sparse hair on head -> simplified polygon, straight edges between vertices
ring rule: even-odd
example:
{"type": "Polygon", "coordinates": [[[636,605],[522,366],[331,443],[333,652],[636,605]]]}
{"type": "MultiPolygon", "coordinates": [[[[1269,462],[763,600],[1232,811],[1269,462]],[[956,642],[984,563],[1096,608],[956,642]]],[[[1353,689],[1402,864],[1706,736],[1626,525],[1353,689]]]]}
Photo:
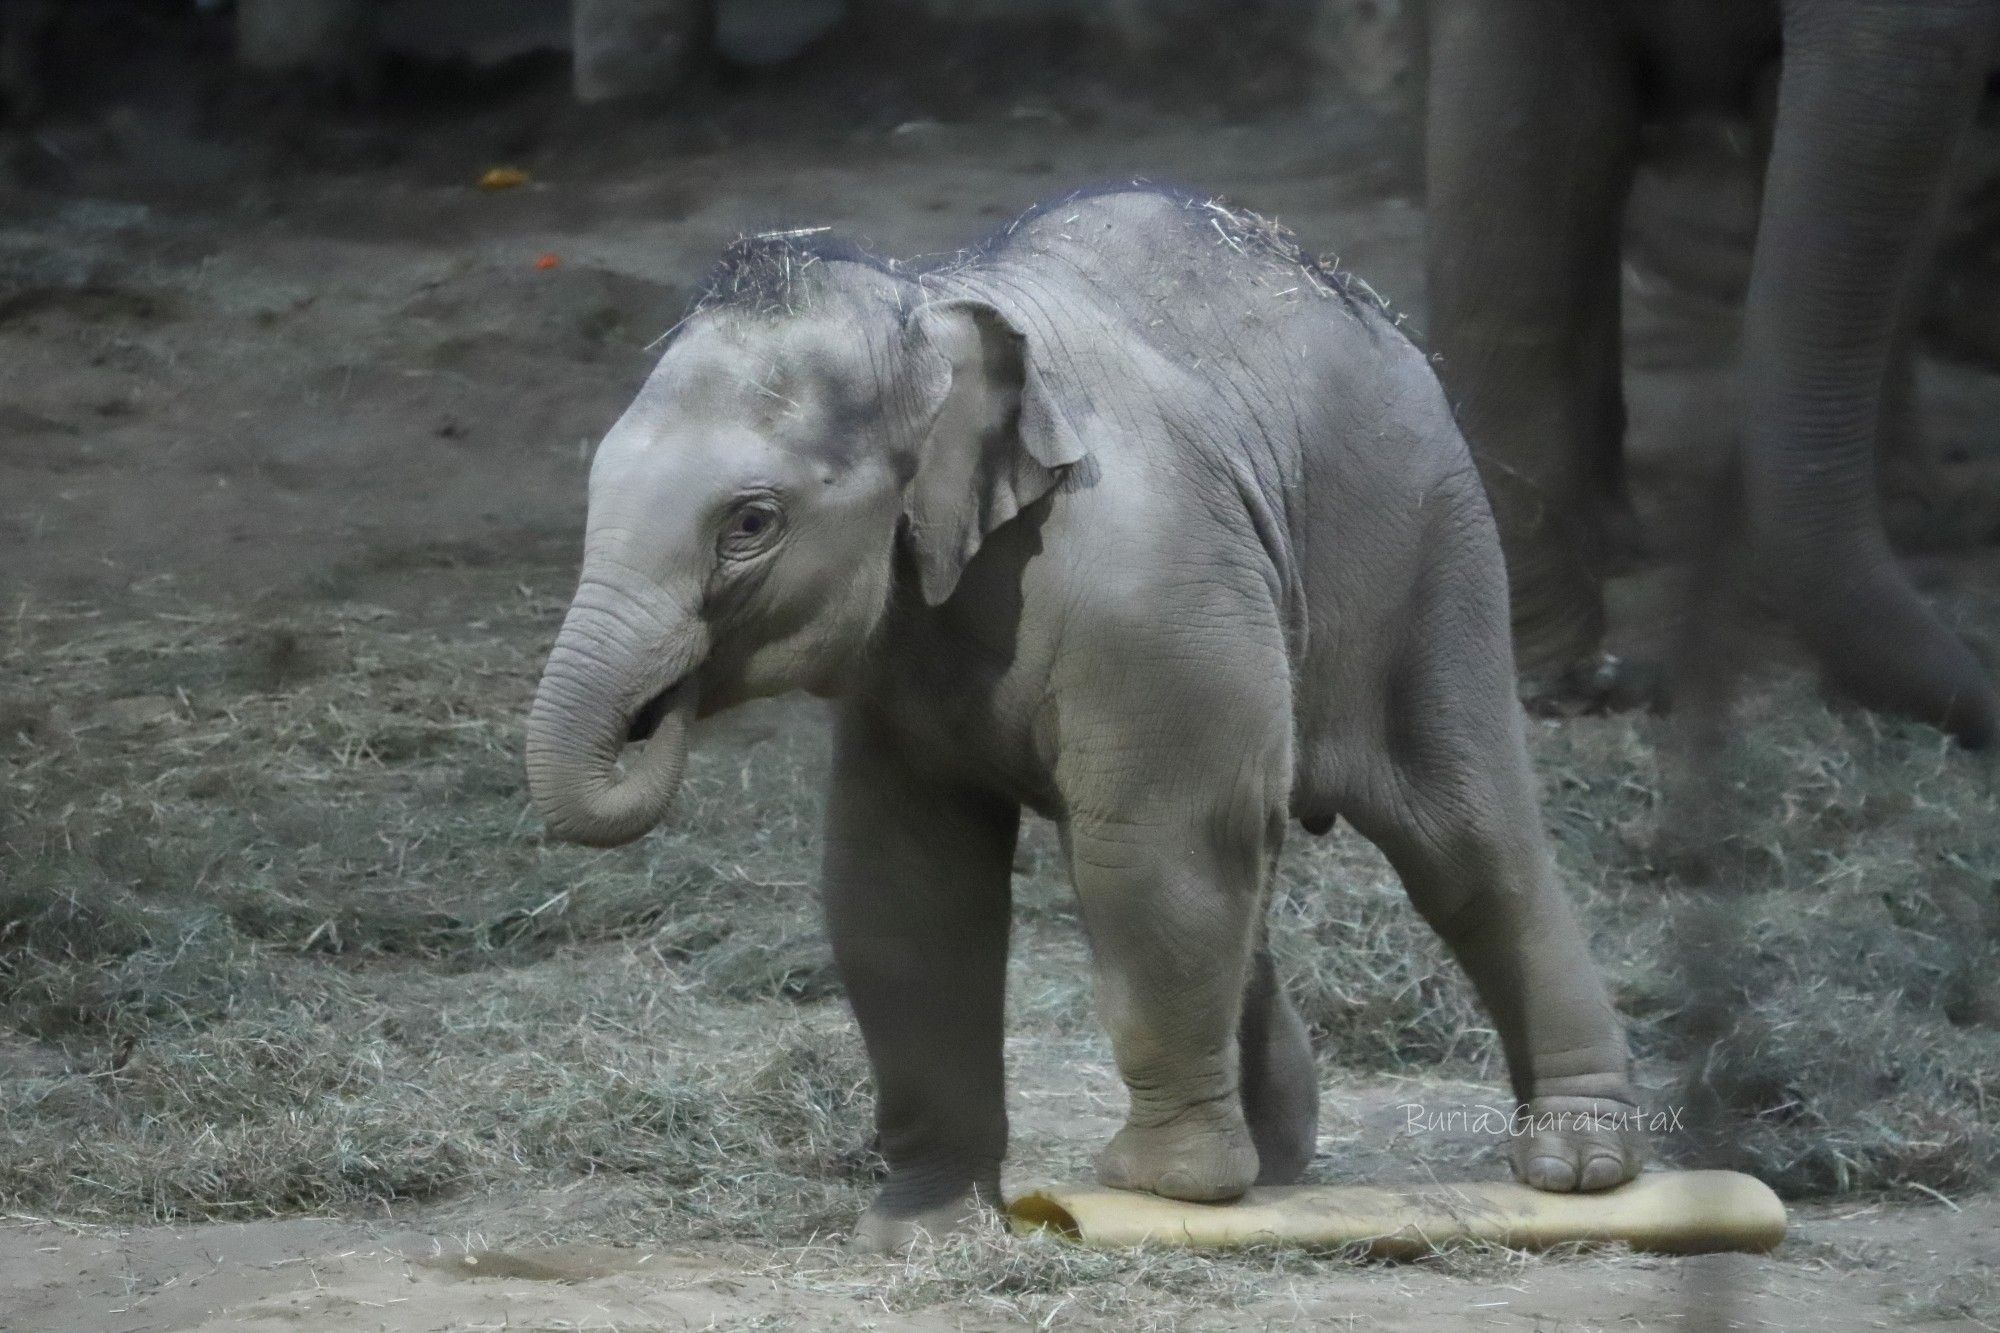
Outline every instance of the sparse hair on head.
{"type": "Polygon", "coordinates": [[[975,262],[1004,250],[1017,235],[1052,217],[1058,220],[1077,205],[1109,195],[1150,195],[1183,209],[1195,227],[1212,235],[1216,243],[1244,256],[1257,255],[1298,270],[1307,285],[1323,295],[1337,297],[1360,309],[1363,300],[1386,312],[1389,304],[1360,278],[1342,267],[1335,256],[1316,256],[1301,245],[1295,233],[1275,220],[1234,205],[1221,197],[1149,180],[1137,178],[1090,185],[1038,202],[960,257],[961,262],[975,262]]]}
{"type": "Polygon", "coordinates": [[[898,312],[906,316],[916,302],[915,291],[925,279],[996,258],[1037,223],[1085,201],[1102,196],[1138,193],[1166,199],[1189,213],[1195,226],[1241,256],[1257,255],[1297,270],[1309,288],[1361,308],[1366,302],[1387,311],[1387,303],[1358,278],[1341,268],[1336,259],[1315,257],[1300,246],[1295,235],[1275,221],[1225,203],[1222,199],[1138,179],[1086,187],[1038,203],[979,243],[955,252],[905,262],[878,255],[828,226],[797,227],[746,234],[731,242],[709,275],[685,317],[653,344],[665,343],[693,316],[721,310],[759,316],[789,316],[809,310],[823,290],[832,264],[851,263],[896,280],[898,312]]]}
{"type": "Polygon", "coordinates": [[[732,242],[708,277],[691,314],[726,308],[756,314],[793,314],[809,307],[825,276],[825,266],[835,263],[856,263],[885,275],[898,276],[896,261],[872,254],[858,243],[823,226],[751,233],[732,242]]]}

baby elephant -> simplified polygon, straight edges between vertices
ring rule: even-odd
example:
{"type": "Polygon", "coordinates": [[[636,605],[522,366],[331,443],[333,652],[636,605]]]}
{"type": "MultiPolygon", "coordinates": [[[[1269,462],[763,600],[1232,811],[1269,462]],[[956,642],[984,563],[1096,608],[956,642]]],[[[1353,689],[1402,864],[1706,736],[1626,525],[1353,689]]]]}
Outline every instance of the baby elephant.
{"type": "Polygon", "coordinates": [[[1379,311],[1263,221],[1214,203],[1133,189],[1073,197],[1031,213],[984,247],[928,269],[904,268],[809,232],[740,241],[593,463],[583,575],[533,705],[526,753],[533,798],[554,836],[603,847],[636,839],[666,815],[683,766],[690,719],[798,687],[839,701],[822,889],[833,948],[874,1068],[880,1147],[891,1170],[858,1235],[880,1248],[960,1224],[995,1199],[1006,1145],[1001,1023],[1013,853],[1022,807],[1056,821],[1094,951],[1096,994],[1130,1098],[1129,1118],[1099,1159],[1106,1184],[1208,1202],[1299,1177],[1315,1150],[1318,1083],[1305,1033],[1264,947],[1266,896],[1289,818],[1320,834],[1342,815],[1390,857],[1415,904],[1470,973],[1502,1039],[1516,1097],[1534,1116],[1512,1145],[1517,1174],[1547,1191],[1601,1190],[1634,1176],[1640,1161],[1623,1033],[1552,870],[1514,689],[1506,578],[1484,494],[1429,364],[1379,311]]]}

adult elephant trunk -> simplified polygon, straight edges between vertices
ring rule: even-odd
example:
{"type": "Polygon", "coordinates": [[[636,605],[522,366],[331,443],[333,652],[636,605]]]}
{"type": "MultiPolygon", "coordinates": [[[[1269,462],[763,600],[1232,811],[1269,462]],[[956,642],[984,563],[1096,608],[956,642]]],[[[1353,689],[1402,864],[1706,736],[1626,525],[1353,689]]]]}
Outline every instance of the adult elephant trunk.
{"type": "Polygon", "coordinates": [[[1865,705],[1931,722],[1972,746],[1991,743],[2000,729],[2000,704],[1980,663],[1921,600],[1896,561],[1882,527],[1873,458],[1898,311],[1908,295],[1957,142],[1971,117],[1990,51],[1992,15],[1984,0],[1824,0],[1787,4],[1779,102],[1744,327],[1745,487],[1754,549],[1774,591],[1835,685],[1865,705]]]}
{"type": "Polygon", "coordinates": [[[690,674],[703,655],[703,634],[698,624],[655,610],[651,598],[637,597],[586,577],[567,615],[540,682],[529,719],[526,762],[532,800],[554,837],[591,846],[610,847],[632,842],[658,824],[669,811],[683,772],[696,689],[690,674]],[[637,759],[621,767],[621,756],[629,740],[646,742],[637,759]]]}

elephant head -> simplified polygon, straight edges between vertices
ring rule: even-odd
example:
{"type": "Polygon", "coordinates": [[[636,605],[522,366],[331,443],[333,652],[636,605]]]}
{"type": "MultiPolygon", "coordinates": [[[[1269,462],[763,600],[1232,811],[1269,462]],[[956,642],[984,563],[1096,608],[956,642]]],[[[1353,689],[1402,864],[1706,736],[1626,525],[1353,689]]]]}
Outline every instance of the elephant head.
{"type": "Polygon", "coordinates": [[[932,606],[948,599],[986,535],[1047,492],[1083,453],[1039,372],[1036,339],[996,304],[914,279],[854,254],[802,249],[791,236],[743,241],[729,253],[708,296],[675,336],[640,394],[600,445],[591,469],[582,577],[534,698],[526,759],[533,802],[555,837],[602,847],[639,838],[666,815],[683,772],[690,721],[742,701],[801,688],[829,697],[852,686],[900,583],[932,606]],[[645,745],[628,763],[624,747],[645,745]]]}

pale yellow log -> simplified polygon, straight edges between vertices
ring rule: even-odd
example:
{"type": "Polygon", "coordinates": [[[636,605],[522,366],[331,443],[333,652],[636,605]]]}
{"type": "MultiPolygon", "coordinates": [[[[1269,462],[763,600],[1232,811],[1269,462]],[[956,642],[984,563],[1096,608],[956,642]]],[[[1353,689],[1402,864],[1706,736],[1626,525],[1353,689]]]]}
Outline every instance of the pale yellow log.
{"type": "Polygon", "coordinates": [[[1785,1207],[1767,1186],[1750,1176],[1724,1171],[1652,1172],[1612,1191],[1593,1194],[1550,1194],[1508,1181],[1393,1189],[1358,1186],[1255,1187],[1238,1202],[1216,1205],[1186,1203],[1144,1194],[1093,1187],[1048,1187],[1017,1197],[1008,1207],[1009,1224],[1020,1234],[1046,1228],[1090,1248],[1280,1245],[1320,1248],[1354,1247],[1387,1257],[1408,1257],[1455,1243],[1480,1240],[1530,1250],[1577,1242],[1623,1242],[1637,1249],[1670,1253],[1771,1250],[1783,1239],[1786,1227],[1785,1207]]]}

